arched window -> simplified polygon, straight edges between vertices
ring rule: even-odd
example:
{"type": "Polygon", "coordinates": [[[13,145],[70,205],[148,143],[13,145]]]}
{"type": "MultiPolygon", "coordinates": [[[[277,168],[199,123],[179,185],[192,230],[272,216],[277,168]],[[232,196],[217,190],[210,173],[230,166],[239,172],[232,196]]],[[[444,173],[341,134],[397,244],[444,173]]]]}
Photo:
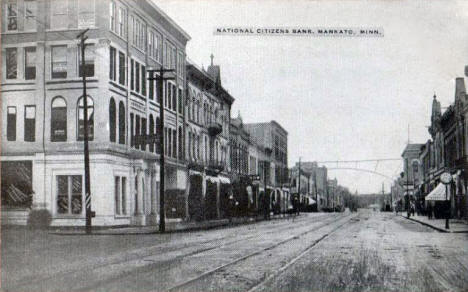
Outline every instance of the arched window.
{"type": "MultiPolygon", "coordinates": [[[[92,99],[88,96],[87,99],[87,103],[88,125],[88,137],[90,141],[93,140],[94,136],[94,104],[92,99]]],[[[84,140],[84,101],[83,97],[81,97],[78,102],[78,133],[77,137],[78,141],[80,141],[84,140]]]]}
{"type": "Polygon", "coordinates": [[[126,130],[126,120],[125,107],[123,102],[121,100],[119,103],[119,144],[125,144],[126,130]]]}
{"type": "Polygon", "coordinates": [[[218,162],[219,162],[219,153],[218,149],[219,145],[217,140],[215,143],[215,161],[218,162]]]}
{"type": "Polygon", "coordinates": [[[56,142],[67,141],[67,107],[65,99],[62,97],[56,97],[52,100],[51,109],[51,141],[56,142]]]}
{"type": "MultiPolygon", "coordinates": [[[[154,120],[153,116],[154,115],[150,114],[149,121],[149,129],[150,135],[153,135],[155,133],[154,120]]],[[[155,144],[151,143],[149,145],[149,150],[150,152],[154,152],[154,145],[155,144]]]]}
{"type": "Polygon", "coordinates": [[[116,106],[115,101],[112,97],[110,100],[109,111],[109,126],[110,142],[116,142],[116,106]]]}
{"type": "MultiPolygon", "coordinates": [[[[156,118],[155,133],[156,133],[160,135],[163,134],[159,132],[160,130],[160,118],[158,117],[156,118]]],[[[158,142],[156,144],[156,153],[160,154],[161,152],[161,146],[159,142],[160,141],[158,138],[158,142]]]]}

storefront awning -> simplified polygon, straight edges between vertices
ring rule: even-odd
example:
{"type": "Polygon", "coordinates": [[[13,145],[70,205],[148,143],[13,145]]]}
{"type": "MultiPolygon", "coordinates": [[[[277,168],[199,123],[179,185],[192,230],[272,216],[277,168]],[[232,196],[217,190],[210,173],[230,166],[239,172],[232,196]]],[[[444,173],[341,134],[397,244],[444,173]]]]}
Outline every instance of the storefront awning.
{"type": "Polygon", "coordinates": [[[229,184],[231,183],[229,178],[220,176],[219,179],[220,182],[224,184],[229,184]]]}
{"type": "Polygon", "coordinates": [[[444,184],[440,183],[439,183],[436,188],[429,193],[425,198],[426,201],[430,200],[433,201],[443,201],[447,200],[446,195],[446,187],[444,184]]]}
{"type": "Polygon", "coordinates": [[[220,179],[218,177],[206,176],[206,180],[212,182],[212,183],[216,183],[220,181],[220,179]]]}

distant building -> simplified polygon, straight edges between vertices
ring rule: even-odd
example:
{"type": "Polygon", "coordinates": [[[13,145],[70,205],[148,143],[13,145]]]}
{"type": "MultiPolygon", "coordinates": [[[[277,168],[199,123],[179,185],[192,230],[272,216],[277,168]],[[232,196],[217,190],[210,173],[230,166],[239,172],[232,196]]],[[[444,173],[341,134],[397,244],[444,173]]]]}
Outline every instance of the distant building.
{"type": "Polygon", "coordinates": [[[328,172],[326,166],[319,167],[317,162],[301,162],[301,168],[310,173],[313,183],[313,187],[312,191],[314,198],[317,202],[318,206],[318,210],[320,210],[327,207],[327,201],[328,179],[328,175],[327,177],[328,172]]]}

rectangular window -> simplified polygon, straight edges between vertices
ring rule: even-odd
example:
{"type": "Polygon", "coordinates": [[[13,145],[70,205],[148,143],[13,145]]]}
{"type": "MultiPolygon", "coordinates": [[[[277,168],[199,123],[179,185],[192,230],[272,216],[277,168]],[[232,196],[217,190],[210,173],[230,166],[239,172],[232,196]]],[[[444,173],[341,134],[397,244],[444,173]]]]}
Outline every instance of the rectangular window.
{"type": "Polygon", "coordinates": [[[55,29],[64,28],[68,27],[68,1],[66,0],[53,0],[50,5],[52,11],[51,16],[51,20],[50,27],[54,28],[55,29]]]}
{"type": "Polygon", "coordinates": [[[177,110],[177,92],[176,87],[173,83],[172,88],[172,110],[175,111],[177,110]]]}
{"type": "Polygon", "coordinates": [[[134,63],[135,63],[133,59],[131,61],[130,71],[131,69],[130,76],[130,82],[131,90],[134,90],[135,86],[134,85],[134,79],[135,81],[134,74],[134,63]]]}
{"type": "Polygon", "coordinates": [[[130,113],[130,129],[131,133],[130,146],[133,147],[134,145],[135,132],[134,131],[134,114],[132,113],[130,113]]]}
{"type": "Polygon", "coordinates": [[[110,47],[110,69],[109,78],[114,81],[116,80],[116,49],[112,47],[110,47]]]}
{"type": "MultiPolygon", "coordinates": [[[[148,83],[149,91],[149,98],[150,100],[154,100],[154,85],[155,81],[154,80],[150,80],[148,81],[149,85],[148,83]]],[[[151,76],[151,73],[150,74],[151,76]]]]}
{"type": "Polygon", "coordinates": [[[146,97],[146,68],[145,66],[141,66],[141,91],[142,95],[146,97]]]}
{"type": "Polygon", "coordinates": [[[24,30],[27,31],[32,31],[36,30],[36,23],[37,5],[37,1],[33,0],[26,0],[24,4],[24,15],[25,19],[24,24],[24,30]]]}
{"type": "Polygon", "coordinates": [[[119,84],[124,85],[125,85],[126,75],[126,59],[124,53],[120,52],[119,53],[119,84]]]}
{"type": "Polygon", "coordinates": [[[7,48],[6,51],[6,79],[16,79],[17,77],[17,48],[7,48]]]}
{"type": "Polygon", "coordinates": [[[94,27],[95,25],[95,1],[93,0],[79,0],[78,3],[78,28],[83,28],[94,27]]]}
{"type": "Polygon", "coordinates": [[[183,100],[182,91],[183,93],[182,89],[179,88],[178,91],[178,110],[180,114],[183,114],[183,100]]]}
{"type": "Polygon", "coordinates": [[[83,207],[83,200],[82,175],[57,175],[57,213],[65,215],[78,215],[82,213],[83,207]]]}
{"type": "MultiPolygon", "coordinates": [[[[141,118],[141,130],[140,134],[142,135],[146,135],[147,133],[147,129],[146,120],[147,122],[146,118],[141,118]]],[[[146,149],[146,145],[142,140],[141,146],[141,150],[145,151],[146,149]]]]}
{"type": "MultiPolygon", "coordinates": [[[[95,68],[94,61],[95,60],[94,45],[86,45],[85,48],[85,57],[84,68],[85,76],[88,77],[93,77],[95,72],[95,68]]],[[[78,55],[79,77],[83,77],[82,72],[83,69],[81,61],[81,47],[78,47],[79,52],[78,55]]]]}
{"type": "Polygon", "coordinates": [[[139,93],[140,91],[140,64],[137,62],[135,62],[135,91],[139,93]]]}
{"type": "Polygon", "coordinates": [[[25,106],[24,128],[24,141],[30,142],[34,142],[35,140],[35,129],[36,111],[36,107],[34,106],[25,106]]]}
{"type": "Polygon", "coordinates": [[[14,31],[18,29],[17,22],[17,1],[13,0],[9,0],[7,4],[7,30],[10,31],[14,31]]]}
{"type": "Polygon", "coordinates": [[[126,184],[127,180],[126,177],[115,176],[114,178],[114,182],[115,190],[114,189],[115,197],[115,214],[118,215],[126,215],[127,213],[126,203],[127,199],[126,192],[126,184]]]}
{"type": "Polygon", "coordinates": [[[110,30],[115,32],[116,30],[116,5],[114,1],[111,1],[110,4],[110,30]]]}
{"type": "Polygon", "coordinates": [[[55,46],[53,47],[52,48],[52,78],[67,78],[67,46],[55,46]]]}
{"type": "Polygon", "coordinates": [[[119,30],[118,32],[121,37],[126,38],[126,17],[127,13],[125,8],[121,7],[119,9],[119,30]]]}
{"type": "Polygon", "coordinates": [[[11,106],[7,108],[7,141],[15,141],[16,139],[16,107],[11,106]]]}
{"type": "Polygon", "coordinates": [[[36,78],[36,48],[34,47],[29,47],[25,48],[25,79],[28,80],[32,80],[36,78]]]}
{"type": "Polygon", "coordinates": [[[154,58],[155,56],[153,55],[154,41],[154,33],[151,31],[149,31],[148,34],[148,54],[149,56],[154,58]]]}
{"type": "Polygon", "coordinates": [[[173,139],[172,144],[173,149],[172,152],[172,156],[175,158],[177,158],[177,132],[174,128],[172,131],[172,135],[173,139]]]}
{"type": "Polygon", "coordinates": [[[161,61],[161,56],[160,58],[161,50],[161,37],[157,32],[156,35],[154,45],[154,56],[156,60],[161,61]]]}
{"type": "MultiPolygon", "coordinates": [[[[135,118],[135,135],[138,136],[140,135],[140,119],[139,115],[136,115],[135,118]]],[[[135,147],[136,149],[140,149],[140,144],[135,143],[135,147]]]]}

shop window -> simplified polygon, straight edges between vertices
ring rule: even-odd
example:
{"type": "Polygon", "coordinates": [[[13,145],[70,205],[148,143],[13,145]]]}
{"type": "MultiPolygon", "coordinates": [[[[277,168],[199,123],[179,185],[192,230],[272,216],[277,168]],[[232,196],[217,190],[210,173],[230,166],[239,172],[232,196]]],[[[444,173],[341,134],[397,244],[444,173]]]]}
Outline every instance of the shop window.
{"type": "MultiPolygon", "coordinates": [[[[88,77],[93,77],[95,73],[95,58],[94,45],[89,45],[89,44],[85,46],[85,53],[84,68],[85,76],[88,77]]],[[[78,55],[79,77],[83,77],[83,68],[81,60],[81,55],[82,57],[81,51],[81,47],[78,47],[79,51],[78,55]]]]}
{"type": "Polygon", "coordinates": [[[112,98],[111,97],[109,108],[109,128],[110,138],[110,142],[116,142],[116,107],[115,100],[112,98]]]}
{"type": "Polygon", "coordinates": [[[67,78],[67,46],[53,46],[52,49],[52,78],[67,78]]]}
{"type": "Polygon", "coordinates": [[[67,141],[67,108],[65,100],[61,97],[57,97],[52,101],[51,118],[51,142],[67,141]]]}
{"type": "Polygon", "coordinates": [[[37,5],[37,1],[33,0],[26,0],[24,3],[24,15],[25,19],[24,24],[24,30],[27,31],[32,31],[36,30],[36,25],[37,5]]]}
{"type": "Polygon", "coordinates": [[[32,80],[36,78],[36,48],[34,47],[29,47],[25,48],[25,79],[28,80],[32,80]]]}
{"type": "Polygon", "coordinates": [[[17,77],[17,48],[6,48],[6,79],[16,79],[17,77]]]}
{"type": "MultiPolygon", "coordinates": [[[[89,96],[87,99],[88,127],[88,135],[89,141],[92,141],[94,137],[94,105],[93,101],[89,96]]],[[[78,141],[83,141],[84,139],[84,101],[83,97],[81,97],[78,102],[78,141]]]]}
{"type": "Polygon", "coordinates": [[[114,178],[115,190],[114,189],[115,197],[115,214],[118,215],[126,215],[127,213],[126,200],[127,202],[126,188],[127,188],[126,184],[127,178],[125,177],[115,176],[114,178]]]}
{"type": "Polygon", "coordinates": [[[17,1],[13,0],[9,0],[7,4],[7,30],[10,31],[14,31],[18,29],[17,22],[17,16],[18,18],[17,11],[17,1]]]}
{"type": "Polygon", "coordinates": [[[11,106],[7,108],[7,140],[10,141],[15,141],[16,139],[16,117],[17,113],[16,111],[16,107],[11,106]]]}
{"type": "Polygon", "coordinates": [[[67,215],[78,215],[82,213],[83,207],[83,199],[82,176],[80,175],[56,175],[57,185],[57,213],[67,215]]]}
{"type": "Polygon", "coordinates": [[[125,128],[126,130],[126,122],[125,107],[123,102],[121,100],[119,103],[119,144],[125,144],[125,139],[126,133],[125,128]]]}
{"type": "Polygon", "coordinates": [[[24,141],[30,142],[34,142],[35,140],[35,131],[36,111],[36,107],[34,106],[25,106],[24,128],[24,141]]]}

